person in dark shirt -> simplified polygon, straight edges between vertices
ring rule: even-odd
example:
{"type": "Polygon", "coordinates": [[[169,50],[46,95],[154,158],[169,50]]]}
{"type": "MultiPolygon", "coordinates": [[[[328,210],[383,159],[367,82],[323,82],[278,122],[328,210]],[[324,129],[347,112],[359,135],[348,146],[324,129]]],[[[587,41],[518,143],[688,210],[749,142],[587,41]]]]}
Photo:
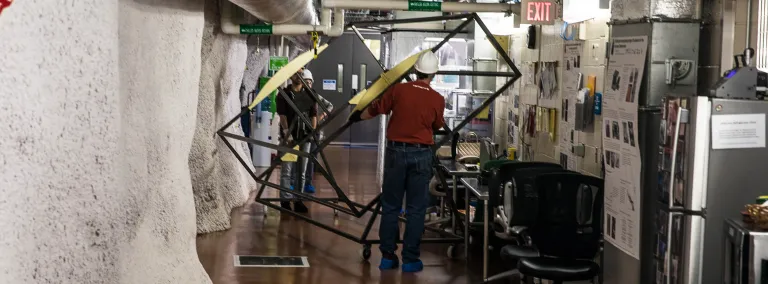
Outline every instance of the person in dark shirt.
{"type": "Polygon", "coordinates": [[[417,272],[423,270],[423,264],[420,260],[420,243],[424,228],[424,218],[429,199],[428,194],[429,181],[432,177],[433,154],[430,146],[434,144],[433,131],[442,128],[444,124],[443,112],[445,105],[445,99],[430,87],[430,83],[438,69],[438,58],[434,53],[428,51],[420,56],[414,68],[417,80],[413,82],[397,84],[392,87],[366,109],[350,117],[352,121],[369,119],[381,114],[391,114],[387,131],[387,146],[385,154],[385,164],[381,200],[383,210],[380,225],[380,250],[382,254],[382,260],[379,268],[383,270],[396,268],[399,262],[395,252],[397,248],[396,243],[399,236],[398,217],[401,211],[404,197],[406,201],[406,223],[402,254],[403,261],[402,270],[406,272],[417,272]]]}
{"type": "MultiPolygon", "coordinates": [[[[315,92],[319,101],[317,101],[318,105],[317,116],[317,124],[321,124],[326,116],[326,113],[322,111],[321,104],[329,113],[333,111],[333,107],[332,103],[321,96],[315,92]]],[[[315,193],[315,189],[313,185],[314,169],[314,163],[308,161],[306,167],[305,178],[306,182],[304,188],[304,192],[309,193],[315,193]]],[[[310,90],[314,82],[312,72],[306,68],[303,72],[302,76],[309,86],[310,90]]],[[[324,139],[323,130],[317,130],[317,138],[321,140],[324,139]]],[[[316,150],[317,143],[311,143],[310,154],[316,150]]],[[[315,153],[314,158],[318,157],[315,153]]]]}
{"type": "MultiPolygon", "coordinates": [[[[284,144],[289,144],[293,141],[300,141],[310,134],[317,124],[317,105],[299,78],[298,73],[291,78],[291,84],[282,90],[291,100],[295,104],[298,111],[308,118],[310,124],[309,125],[299,117],[298,113],[280,93],[277,97],[276,106],[276,111],[280,119],[280,137],[284,144]]],[[[307,158],[299,157],[297,162],[282,161],[281,166],[281,187],[303,190],[306,182],[306,177],[305,173],[307,164],[307,158]]],[[[293,203],[295,212],[305,213],[309,210],[299,199],[293,203]]],[[[307,152],[310,150],[310,142],[306,142],[300,145],[300,151],[307,152]]],[[[280,206],[291,211],[291,204],[287,201],[282,201],[280,206]]],[[[293,198],[293,195],[281,191],[280,196],[284,199],[293,198]]],[[[278,153],[281,157],[285,153],[278,153]]]]}

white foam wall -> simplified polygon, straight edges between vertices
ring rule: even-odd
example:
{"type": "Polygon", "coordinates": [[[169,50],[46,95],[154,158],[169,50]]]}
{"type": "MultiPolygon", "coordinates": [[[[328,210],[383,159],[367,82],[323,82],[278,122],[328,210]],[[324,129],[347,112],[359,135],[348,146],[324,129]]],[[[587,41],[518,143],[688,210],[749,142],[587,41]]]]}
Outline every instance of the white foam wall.
{"type": "MultiPolygon", "coordinates": [[[[202,38],[202,68],[199,74],[199,92],[190,92],[190,96],[199,95],[197,107],[197,127],[188,161],[191,172],[192,184],[197,212],[197,233],[204,233],[223,230],[230,228],[230,214],[233,208],[244,205],[249,192],[256,184],[225,144],[215,133],[224,124],[240,113],[242,104],[239,93],[246,65],[247,49],[246,36],[222,34],[219,24],[219,9],[217,0],[206,0],[205,5],[205,25],[202,38]]],[[[229,139],[235,149],[246,162],[250,162],[247,144],[229,139]]],[[[224,131],[243,136],[240,119],[224,131]]]]}
{"type": "MultiPolygon", "coordinates": [[[[196,256],[195,241],[196,231],[220,230],[229,226],[229,213],[233,207],[242,204],[251,185],[242,168],[212,131],[239,112],[240,100],[237,95],[245,65],[246,45],[242,37],[218,35],[216,1],[83,0],[63,3],[52,0],[16,1],[0,17],[0,149],[0,283],[210,283],[196,256]],[[199,203],[196,217],[195,200],[214,195],[207,203],[199,203]],[[200,169],[215,169],[212,173],[200,169]]],[[[243,153],[244,144],[234,144],[243,153]]],[[[242,132],[234,126],[231,132],[242,132]]]]}

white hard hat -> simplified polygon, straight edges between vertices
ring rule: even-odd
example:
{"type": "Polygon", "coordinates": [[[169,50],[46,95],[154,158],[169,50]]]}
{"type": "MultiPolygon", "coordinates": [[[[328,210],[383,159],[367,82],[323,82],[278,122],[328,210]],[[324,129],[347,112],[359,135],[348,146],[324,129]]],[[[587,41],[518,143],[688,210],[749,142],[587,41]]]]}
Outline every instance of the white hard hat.
{"type": "Polygon", "coordinates": [[[439,61],[437,56],[431,51],[427,51],[420,55],[414,67],[416,71],[426,74],[435,74],[438,70],[439,61]]]}
{"type": "Polygon", "coordinates": [[[314,82],[313,76],[310,70],[306,69],[305,68],[302,74],[302,77],[306,80],[313,80],[314,82]]]}

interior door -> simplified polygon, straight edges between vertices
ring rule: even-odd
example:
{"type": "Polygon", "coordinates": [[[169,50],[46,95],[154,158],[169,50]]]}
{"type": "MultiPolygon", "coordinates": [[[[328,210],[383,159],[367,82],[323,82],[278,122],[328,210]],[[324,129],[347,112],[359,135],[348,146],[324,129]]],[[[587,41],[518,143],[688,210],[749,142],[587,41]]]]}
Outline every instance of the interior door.
{"type": "MultiPolygon", "coordinates": [[[[334,110],[344,108],[344,112],[331,121],[324,129],[324,133],[326,137],[330,135],[342,126],[347,120],[349,113],[349,108],[345,107],[352,93],[352,84],[351,80],[353,69],[353,54],[347,49],[341,47],[351,46],[354,41],[359,41],[354,35],[344,34],[333,42],[326,50],[308,65],[309,70],[313,73],[314,80],[313,87],[320,95],[331,102],[334,106],[334,110]]],[[[346,130],[334,140],[333,144],[348,144],[350,140],[350,131],[346,130]]]]}
{"type": "MultiPolygon", "coordinates": [[[[367,87],[370,83],[380,76],[382,72],[376,58],[372,53],[367,45],[353,34],[344,35],[354,37],[352,45],[353,55],[353,77],[358,82],[352,82],[357,87],[353,89],[355,93],[367,87]]],[[[380,116],[372,119],[356,123],[351,128],[350,144],[354,145],[378,145],[380,116]]],[[[372,46],[380,46],[381,38],[381,34],[362,34],[366,38],[372,46]]]]}

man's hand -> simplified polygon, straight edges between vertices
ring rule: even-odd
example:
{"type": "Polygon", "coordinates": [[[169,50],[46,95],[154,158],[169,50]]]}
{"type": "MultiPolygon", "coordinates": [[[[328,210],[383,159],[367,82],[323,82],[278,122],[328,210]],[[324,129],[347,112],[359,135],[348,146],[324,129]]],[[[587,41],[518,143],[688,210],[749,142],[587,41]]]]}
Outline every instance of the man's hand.
{"type": "Polygon", "coordinates": [[[293,140],[291,134],[289,130],[283,130],[281,134],[284,144],[290,144],[293,140]]]}

